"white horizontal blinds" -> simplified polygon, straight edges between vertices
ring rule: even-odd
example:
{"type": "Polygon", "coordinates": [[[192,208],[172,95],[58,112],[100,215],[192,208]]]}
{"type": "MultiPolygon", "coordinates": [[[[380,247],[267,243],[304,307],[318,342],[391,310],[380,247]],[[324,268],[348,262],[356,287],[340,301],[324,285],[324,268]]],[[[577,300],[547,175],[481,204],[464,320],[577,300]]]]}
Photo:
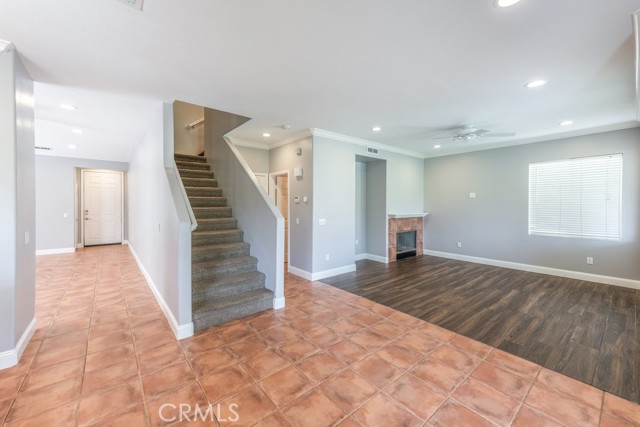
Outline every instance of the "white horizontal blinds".
{"type": "Polygon", "coordinates": [[[621,204],[622,154],[601,156],[539,163],[529,164],[529,234],[606,239],[621,239],[621,204]]]}

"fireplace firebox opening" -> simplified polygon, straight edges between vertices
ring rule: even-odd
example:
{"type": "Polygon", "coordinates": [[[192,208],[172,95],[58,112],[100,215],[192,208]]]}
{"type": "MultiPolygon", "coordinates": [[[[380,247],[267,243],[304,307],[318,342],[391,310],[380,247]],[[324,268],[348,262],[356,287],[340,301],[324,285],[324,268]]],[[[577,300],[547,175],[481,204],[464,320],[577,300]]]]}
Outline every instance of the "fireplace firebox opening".
{"type": "Polygon", "coordinates": [[[416,256],[417,252],[416,241],[416,230],[412,230],[404,232],[398,232],[396,239],[396,259],[398,260],[410,257],[416,256]]]}

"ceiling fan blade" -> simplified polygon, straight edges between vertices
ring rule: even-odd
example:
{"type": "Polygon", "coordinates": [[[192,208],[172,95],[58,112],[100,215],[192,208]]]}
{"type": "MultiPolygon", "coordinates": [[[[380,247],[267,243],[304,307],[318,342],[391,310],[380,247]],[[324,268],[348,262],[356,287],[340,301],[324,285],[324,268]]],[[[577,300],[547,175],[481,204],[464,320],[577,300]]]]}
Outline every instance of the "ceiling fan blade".
{"type": "Polygon", "coordinates": [[[484,134],[489,133],[490,131],[485,129],[482,129],[478,130],[474,132],[473,133],[479,136],[483,135],[484,134]]]}
{"type": "Polygon", "coordinates": [[[486,134],[481,135],[486,138],[501,137],[511,137],[517,135],[514,133],[492,133],[486,134]]]}
{"type": "Polygon", "coordinates": [[[429,139],[436,140],[451,139],[449,140],[456,138],[453,136],[450,136],[446,137],[439,137],[431,138],[429,139]]]}

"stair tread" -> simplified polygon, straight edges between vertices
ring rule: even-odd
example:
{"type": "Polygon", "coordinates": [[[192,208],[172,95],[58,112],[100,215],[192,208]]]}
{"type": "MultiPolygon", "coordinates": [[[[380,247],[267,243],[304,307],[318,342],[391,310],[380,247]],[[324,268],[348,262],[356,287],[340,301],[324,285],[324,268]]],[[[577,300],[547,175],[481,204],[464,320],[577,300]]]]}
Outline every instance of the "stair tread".
{"type": "Polygon", "coordinates": [[[225,222],[234,221],[238,220],[234,217],[231,216],[227,217],[223,217],[203,218],[198,221],[199,222],[210,222],[212,223],[217,222],[225,222]]]}
{"type": "Polygon", "coordinates": [[[230,243],[222,243],[218,244],[197,246],[192,248],[192,252],[205,252],[215,250],[225,250],[241,248],[245,248],[250,246],[250,244],[246,242],[234,242],[230,243]]]}
{"type": "Polygon", "coordinates": [[[249,264],[253,264],[258,262],[257,258],[252,256],[239,256],[227,258],[210,260],[199,262],[193,262],[192,266],[194,270],[201,270],[214,268],[219,267],[237,265],[249,264]]]}
{"type": "Polygon", "coordinates": [[[273,292],[265,288],[254,290],[230,296],[208,300],[196,303],[194,303],[193,310],[193,318],[197,319],[215,315],[217,311],[226,309],[245,304],[252,304],[258,301],[273,297],[273,292]]]}
{"type": "Polygon", "coordinates": [[[199,186],[201,187],[193,186],[184,186],[185,190],[201,190],[205,189],[210,190],[221,190],[222,188],[218,186],[199,186]]]}
{"type": "Polygon", "coordinates": [[[238,233],[242,233],[242,230],[235,228],[237,229],[215,230],[209,230],[199,231],[196,229],[193,233],[192,231],[192,235],[201,236],[215,236],[223,234],[238,233]]]}
{"type": "Polygon", "coordinates": [[[203,290],[210,287],[214,287],[216,288],[228,286],[234,286],[242,282],[264,278],[265,276],[262,272],[256,271],[251,272],[245,272],[230,274],[224,277],[213,280],[209,279],[205,279],[192,282],[192,290],[203,290]]]}
{"type": "Polygon", "coordinates": [[[179,159],[177,158],[184,159],[191,159],[195,162],[199,162],[206,163],[207,161],[206,157],[202,156],[194,155],[183,154],[179,153],[175,153],[174,155],[174,159],[179,159]]]}

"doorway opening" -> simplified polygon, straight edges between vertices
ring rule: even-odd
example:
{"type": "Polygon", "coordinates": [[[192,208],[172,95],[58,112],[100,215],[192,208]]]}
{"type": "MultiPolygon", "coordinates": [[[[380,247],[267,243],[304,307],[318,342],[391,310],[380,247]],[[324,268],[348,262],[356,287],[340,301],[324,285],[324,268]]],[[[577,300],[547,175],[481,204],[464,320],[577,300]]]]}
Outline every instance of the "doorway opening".
{"type": "Polygon", "coordinates": [[[79,206],[80,210],[78,217],[80,233],[80,241],[82,246],[89,246],[111,244],[121,244],[124,240],[124,173],[120,171],[81,169],[80,174],[79,206]]]}
{"type": "Polygon", "coordinates": [[[380,262],[388,262],[387,253],[387,244],[388,234],[386,193],[387,187],[387,167],[386,160],[356,155],[356,191],[355,224],[356,228],[355,255],[356,260],[367,259],[380,262]]]}
{"type": "Polygon", "coordinates": [[[276,206],[284,217],[284,255],[285,271],[288,271],[289,259],[289,188],[289,175],[288,171],[279,171],[281,172],[270,173],[269,186],[269,193],[276,206]]]}

